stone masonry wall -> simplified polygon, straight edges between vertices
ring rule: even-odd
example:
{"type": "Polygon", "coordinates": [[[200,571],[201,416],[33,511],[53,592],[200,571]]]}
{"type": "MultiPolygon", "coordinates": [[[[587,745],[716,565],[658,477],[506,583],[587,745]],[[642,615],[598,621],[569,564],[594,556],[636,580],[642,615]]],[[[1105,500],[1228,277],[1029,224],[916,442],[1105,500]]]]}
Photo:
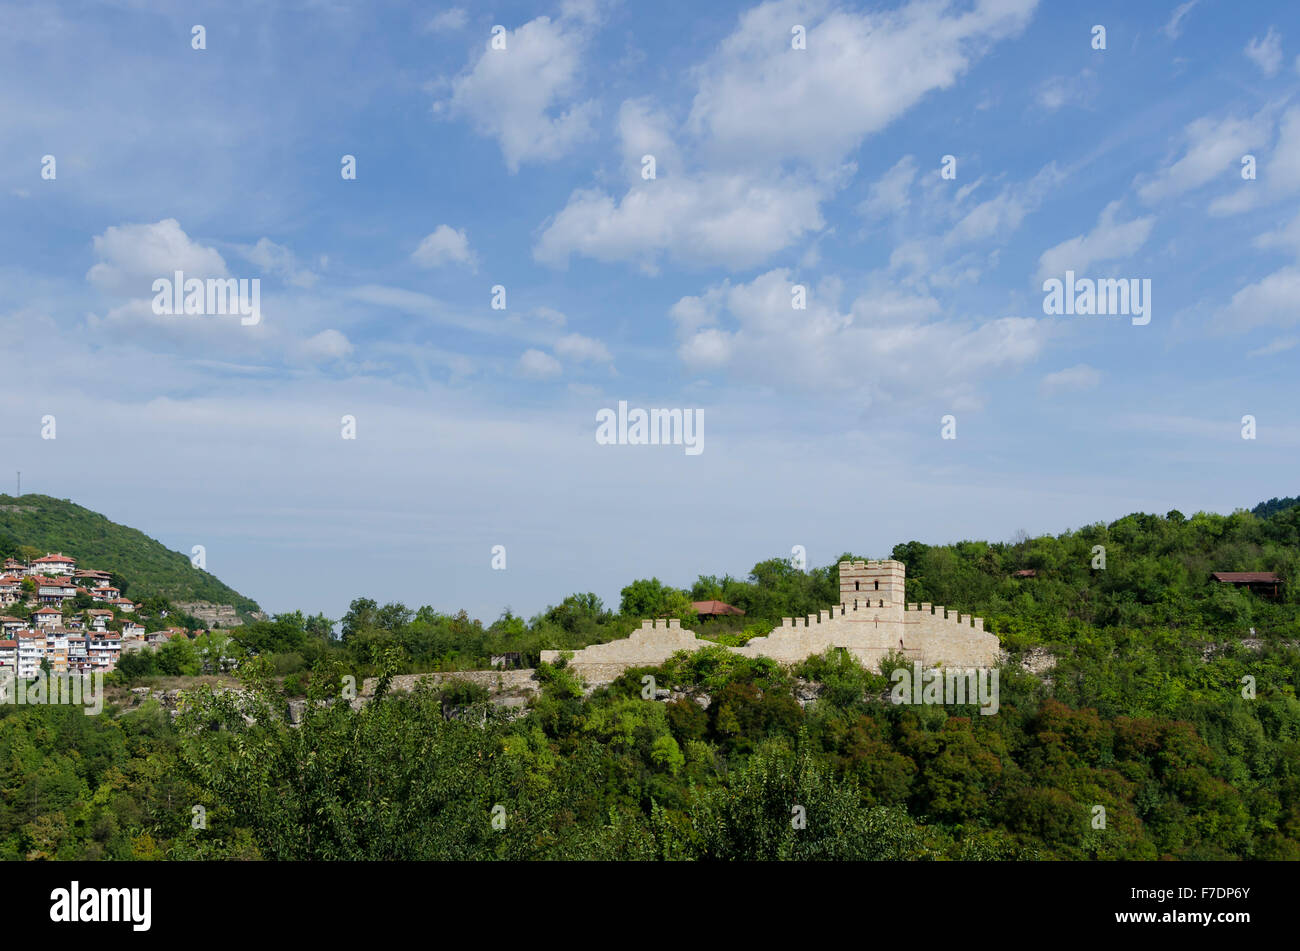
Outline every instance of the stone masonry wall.
{"type": "MultiPolygon", "coordinates": [[[[898,561],[840,563],[841,604],[805,618],[783,618],[781,626],[733,651],[746,657],[766,657],[790,665],[837,646],[851,651],[865,666],[878,670],[881,660],[892,651],[927,666],[988,667],[998,664],[1000,646],[995,636],[983,630],[983,619],[929,604],[908,604],[903,601],[904,565],[898,561]]],[[[609,682],[628,667],[660,665],[679,650],[694,650],[714,644],[681,627],[676,619],[645,622],[627,639],[591,646],[574,653],[568,665],[590,682],[609,682]]],[[[542,651],[542,661],[558,661],[561,651],[542,651]]]]}
{"type": "MultiPolygon", "coordinates": [[[[663,663],[679,650],[694,650],[715,644],[681,628],[679,619],[643,620],[642,627],[624,639],[590,646],[574,653],[568,665],[590,682],[610,682],[622,671],[632,667],[657,666],[663,663]]],[[[552,663],[560,659],[564,651],[546,650],[541,652],[541,661],[552,663]]]]}

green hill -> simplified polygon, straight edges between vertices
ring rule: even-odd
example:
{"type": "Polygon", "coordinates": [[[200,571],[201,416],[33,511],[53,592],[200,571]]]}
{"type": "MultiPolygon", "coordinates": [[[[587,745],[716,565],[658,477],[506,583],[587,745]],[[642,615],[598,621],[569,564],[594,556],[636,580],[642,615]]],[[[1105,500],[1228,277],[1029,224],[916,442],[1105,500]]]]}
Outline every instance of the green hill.
{"type": "Polygon", "coordinates": [[[36,494],[14,497],[0,494],[0,557],[19,556],[22,546],[39,549],[40,553],[61,552],[77,559],[79,567],[111,571],[129,583],[126,596],[136,600],[151,596],[162,596],[174,602],[203,601],[232,605],[243,615],[259,610],[257,603],[237,592],[206,571],[194,568],[188,556],[171,550],[136,529],[114,523],[102,515],[70,502],[36,494]]]}

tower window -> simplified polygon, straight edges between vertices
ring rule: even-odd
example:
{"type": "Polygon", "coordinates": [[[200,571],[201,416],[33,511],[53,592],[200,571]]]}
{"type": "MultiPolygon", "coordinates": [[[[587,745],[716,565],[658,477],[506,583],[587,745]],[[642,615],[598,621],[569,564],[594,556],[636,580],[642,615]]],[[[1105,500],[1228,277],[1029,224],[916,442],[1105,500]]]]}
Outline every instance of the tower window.
{"type": "Polygon", "coordinates": [[[879,580],[876,580],[874,584],[875,584],[875,590],[879,590],[880,585],[879,584],[879,580]]]}
{"type": "Polygon", "coordinates": [[[855,583],[855,591],[861,590],[860,589],[860,581],[855,580],[854,585],[855,583]]]}

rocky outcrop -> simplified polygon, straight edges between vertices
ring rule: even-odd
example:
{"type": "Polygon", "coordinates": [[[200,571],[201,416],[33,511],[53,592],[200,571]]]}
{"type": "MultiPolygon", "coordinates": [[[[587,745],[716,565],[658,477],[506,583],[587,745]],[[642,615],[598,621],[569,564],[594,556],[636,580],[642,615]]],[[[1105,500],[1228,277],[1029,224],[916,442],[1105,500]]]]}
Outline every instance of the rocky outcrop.
{"type": "Polygon", "coordinates": [[[233,605],[219,604],[203,601],[196,602],[177,602],[174,606],[179,610],[189,614],[200,620],[209,628],[217,627],[226,628],[241,626],[243,622],[233,605]]]}

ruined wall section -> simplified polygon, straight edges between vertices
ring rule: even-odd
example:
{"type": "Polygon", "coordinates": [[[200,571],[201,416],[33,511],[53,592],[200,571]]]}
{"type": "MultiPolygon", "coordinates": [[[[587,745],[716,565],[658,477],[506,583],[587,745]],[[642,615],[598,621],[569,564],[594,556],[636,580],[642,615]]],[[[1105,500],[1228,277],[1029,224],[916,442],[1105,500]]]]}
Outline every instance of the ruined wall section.
{"type": "MultiPolygon", "coordinates": [[[[801,618],[786,618],[769,634],[751,639],[744,647],[726,649],[750,658],[766,657],[783,664],[795,664],[834,647],[849,650],[868,668],[879,670],[880,663],[890,652],[927,666],[990,667],[998,663],[1000,647],[997,638],[984,630],[983,619],[926,603],[905,603],[905,566],[899,561],[859,561],[840,563],[841,604],[801,618]]],[[[608,683],[629,667],[658,666],[678,651],[716,645],[683,628],[677,619],[646,621],[626,639],[590,646],[574,653],[568,665],[591,683],[608,683]]],[[[542,651],[541,660],[553,663],[561,657],[562,651],[542,651]]]]}
{"type": "MultiPolygon", "coordinates": [[[[678,619],[644,620],[640,629],[634,631],[628,638],[590,646],[574,652],[567,665],[590,683],[612,681],[624,670],[634,667],[657,666],[665,662],[677,651],[684,650],[693,651],[706,646],[717,646],[714,642],[700,638],[691,631],[682,628],[678,619]]],[[[566,651],[543,650],[540,659],[551,664],[557,662],[566,651]]]]}

